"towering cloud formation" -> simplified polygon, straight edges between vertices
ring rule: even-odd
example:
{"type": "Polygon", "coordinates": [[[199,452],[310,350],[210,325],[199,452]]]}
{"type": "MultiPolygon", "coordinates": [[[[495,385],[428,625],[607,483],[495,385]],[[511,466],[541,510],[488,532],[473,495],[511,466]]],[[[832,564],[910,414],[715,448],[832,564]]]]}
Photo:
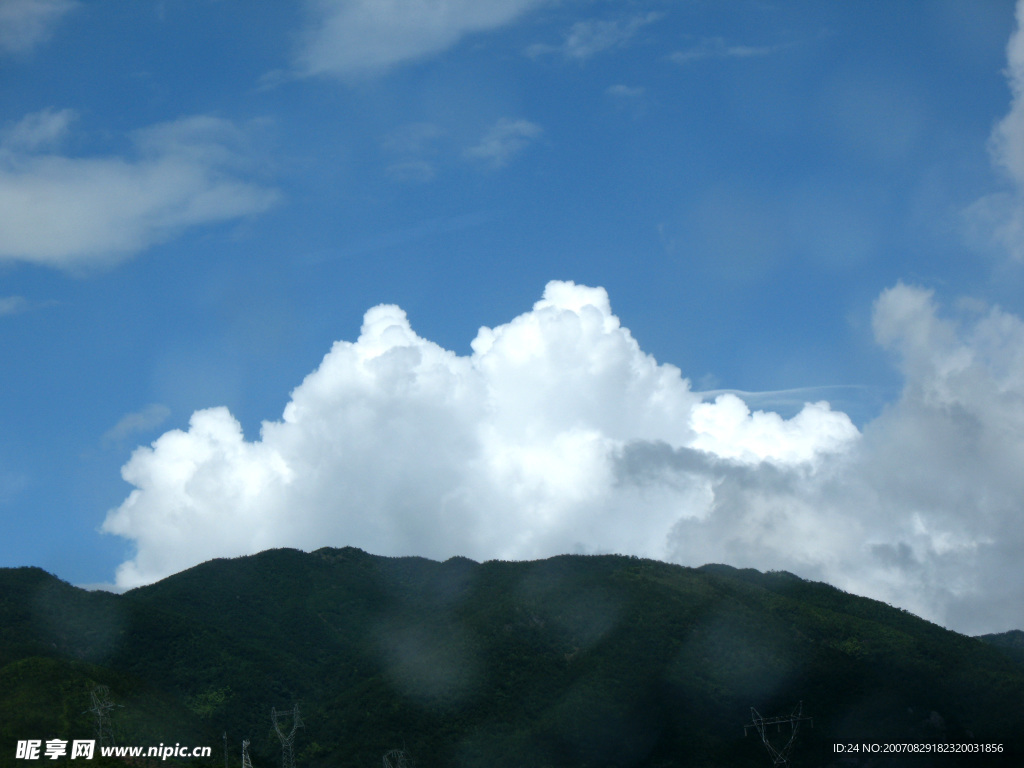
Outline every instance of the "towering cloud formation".
{"type": "Polygon", "coordinates": [[[194,413],[187,432],[174,430],[135,452],[122,474],[137,489],[107,517],[103,530],[135,540],[139,551],[116,574],[122,588],[146,583],[208,558],[249,553],[273,546],[355,545],[380,554],[520,559],[570,552],[623,552],[693,564],[716,561],[763,568],[782,568],[881,598],[966,630],[993,630],[1023,623],[1024,581],[1016,555],[1024,541],[1017,502],[1024,494],[1024,323],[996,309],[967,311],[957,322],[940,317],[930,292],[900,284],[878,298],[874,322],[878,341],[897,354],[907,381],[903,396],[860,434],[846,415],[814,402],[788,421],[775,413],[753,412],[734,394],[706,402],[677,369],[647,356],[611,311],[605,290],[552,281],[532,310],[499,327],[480,329],[469,356],[459,356],[417,335],[398,306],[377,306],[367,313],[357,342],[339,342],[293,393],[280,421],[264,422],[259,441],[247,441],[232,414],[220,407],[194,413]]]}
{"type": "Polygon", "coordinates": [[[264,422],[260,441],[246,442],[235,419],[222,407],[195,413],[188,432],[172,431],[134,454],[122,473],[137,489],[106,521],[104,529],[137,540],[140,552],[117,575],[122,587],[144,583],[214,555],[246,553],[274,545],[353,544],[386,554],[523,558],[573,551],[626,550],[663,558],[668,552],[668,532],[680,516],[705,515],[711,491],[702,478],[678,489],[691,502],[660,509],[640,501],[635,488],[622,482],[620,466],[626,447],[636,443],[697,450],[710,457],[724,456],[738,465],[762,462],[811,471],[824,454],[841,449],[858,434],[848,418],[822,404],[810,406],[788,423],[771,414],[750,414],[733,395],[703,404],[677,369],[647,356],[611,312],[605,290],[552,281],[533,310],[496,329],[482,328],[472,343],[473,354],[462,358],[416,335],[401,308],[381,305],[368,311],[357,342],[337,342],[321,364],[293,393],[280,422],[264,422]]]}

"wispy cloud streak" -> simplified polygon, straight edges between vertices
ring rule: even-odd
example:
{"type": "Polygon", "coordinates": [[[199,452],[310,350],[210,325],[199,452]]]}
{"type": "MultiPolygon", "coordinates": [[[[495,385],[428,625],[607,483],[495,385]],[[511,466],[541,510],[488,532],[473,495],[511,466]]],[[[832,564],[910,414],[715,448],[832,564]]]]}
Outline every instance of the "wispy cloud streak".
{"type": "Polygon", "coordinates": [[[24,53],[49,39],[54,27],[62,18],[80,4],[75,0],[3,0],[0,4],[0,52],[15,53],[24,53]]]}
{"type": "Polygon", "coordinates": [[[250,161],[246,155],[244,131],[228,121],[208,116],[194,116],[136,131],[133,154],[80,157],[64,155],[58,151],[76,115],[72,110],[48,110],[27,116],[4,131],[0,151],[0,257],[71,270],[111,263],[139,252],[190,227],[261,213],[279,199],[277,191],[246,178],[250,161]]]}

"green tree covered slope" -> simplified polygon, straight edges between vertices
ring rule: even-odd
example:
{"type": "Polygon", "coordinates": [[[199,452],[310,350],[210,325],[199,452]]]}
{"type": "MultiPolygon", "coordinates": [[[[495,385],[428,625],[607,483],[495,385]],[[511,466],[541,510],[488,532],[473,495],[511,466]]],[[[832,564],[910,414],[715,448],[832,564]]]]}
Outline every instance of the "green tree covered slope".
{"type": "Polygon", "coordinates": [[[756,734],[743,735],[754,706],[765,716],[789,713],[800,701],[813,722],[804,723],[793,754],[794,766],[1004,766],[1024,764],[1024,664],[996,645],[950,632],[898,609],[793,576],[713,566],[694,569],[620,556],[565,556],[529,563],[377,557],[352,548],[313,551],[273,550],[255,556],[210,562],[124,595],[84,592],[30,567],[0,572],[0,765],[31,765],[13,758],[18,738],[92,738],[89,689],[106,684],[119,706],[110,718],[124,744],[190,743],[214,746],[212,765],[223,765],[222,733],[228,733],[230,765],[239,766],[241,739],[249,738],[255,768],[280,765],[280,748],[268,714],[299,703],[305,723],[295,742],[298,767],[379,766],[384,751],[404,746],[420,766],[771,766],[756,734]],[[835,754],[834,743],[1001,743],[1002,753],[903,758],[835,754]]]}

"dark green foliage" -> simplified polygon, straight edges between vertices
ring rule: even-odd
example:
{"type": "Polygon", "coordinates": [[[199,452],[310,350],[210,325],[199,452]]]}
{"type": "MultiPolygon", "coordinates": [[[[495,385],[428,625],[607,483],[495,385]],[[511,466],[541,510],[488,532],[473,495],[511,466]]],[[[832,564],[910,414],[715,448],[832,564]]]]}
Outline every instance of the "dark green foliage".
{"type": "Polygon", "coordinates": [[[801,699],[815,723],[802,732],[794,756],[796,765],[836,765],[834,742],[997,742],[1005,745],[1001,756],[922,758],[869,765],[1020,765],[1024,750],[1019,725],[1024,697],[1024,668],[992,644],[949,632],[898,609],[792,576],[715,566],[693,569],[620,556],[570,556],[520,563],[375,557],[350,547],[307,553],[282,549],[233,560],[215,560],[124,596],[82,592],[36,569],[0,570],[0,703],[7,716],[0,738],[0,765],[13,765],[15,740],[91,733],[87,693],[95,684],[107,684],[122,707],[116,714],[126,744],[188,743],[214,746],[212,765],[223,765],[221,732],[228,731],[231,768],[239,766],[242,738],[249,738],[255,768],[280,765],[280,747],[268,714],[299,702],[306,725],[295,741],[300,768],[379,765],[386,750],[405,747],[423,768],[431,766],[769,766],[758,737],[743,735],[753,705],[764,715],[788,713],[801,699]]]}
{"type": "Polygon", "coordinates": [[[1000,649],[1009,656],[1024,665],[1024,631],[1018,630],[1013,630],[1004,633],[983,635],[978,638],[1000,649]]]}

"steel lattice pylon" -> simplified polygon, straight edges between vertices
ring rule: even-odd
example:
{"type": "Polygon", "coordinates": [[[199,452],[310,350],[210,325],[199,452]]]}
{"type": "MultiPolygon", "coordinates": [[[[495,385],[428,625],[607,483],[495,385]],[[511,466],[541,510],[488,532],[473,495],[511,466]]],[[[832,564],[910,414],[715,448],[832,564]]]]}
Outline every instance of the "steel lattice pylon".
{"type": "Polygon", "coordinates": [[[295,768],[294,753],[294,741],[297,730],[304,726],[299,713],[298,705],[296,704],[291,712],[287,713],[279,714],[275,708],[272,708],[271,716],[274,728],[282,744],[282,768],[295,768]],[[292,726],[290,731],[286,737],[282,730],[279,721],[282,716],[287,717],[289,713],[292,719],[292,726]]]}
{"type": "Polygon", "coordinates": [[[242,741],[242,768],[253,768],[249,754],[248,749],[250,742],[248,739],[242,741]]]}
{"type": "Polygon", "coordinates": [[[388,752],[383,757],[383,768],[411,768],[411,761],[407,753],[403,750],[394,749],[388,752]]]}
{"type": "Polygon", "coordinates": [[[92,706],[88,711],[96,716],[96,742],[98,746],[115,746],[110,719],[110,713],[117,706],[111,701],[109,688],[104,685],[98,685],[92,689],[90,693],[92,706]]]}
{"type": "Polygon", "coordinates": [[[762,741],[772,760],[773,766],[789,766],[789,753],[792,751],[801,722],[808,721],[813,725],[813,718],[802,716],[802,700],[791,715],[768,718],[762,717],[755,708],[751,707],[752,723],[744,726],[744,735],[748,734],[748,729],[755,728],[761,737],[762,741]],[[771,725],[777,726],[777,731],[781,733],[783,725],[788,725],[790,729],[788,741],[780,748],[775,747],[769,740],[768,731],[771,725]]]}

